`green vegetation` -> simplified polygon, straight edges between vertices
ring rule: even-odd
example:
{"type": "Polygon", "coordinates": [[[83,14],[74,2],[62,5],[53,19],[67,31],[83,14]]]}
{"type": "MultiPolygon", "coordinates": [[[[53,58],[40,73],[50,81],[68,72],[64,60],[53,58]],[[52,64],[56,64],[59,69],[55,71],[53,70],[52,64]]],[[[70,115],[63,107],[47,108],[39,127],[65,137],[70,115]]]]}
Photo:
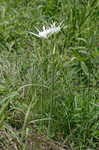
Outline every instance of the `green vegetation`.
{"type": "MultiPolygon", "coordinates": [[[[21,148],[20,149],[25,150],[27,135],[34,128],[45,135],[59,142],[67,145],[74,150],[86,150],[86,148],[99,149],[99,59],[98,26],[99,4],[98,0],[25,0],[0,0],[0,128],[7,131],[8,137],[12,136],[21,148]],[[42,29],[43,25],[48,26],[54,21],[58,24],[62,21],[64,21],[62,31],[53,35],[47,39],[41,39],[27,33],[31,31],[36,33],[35,27],[42,29]]],[[[0,135],[0,146],[4,146],[4,140],[0,135]]]]}

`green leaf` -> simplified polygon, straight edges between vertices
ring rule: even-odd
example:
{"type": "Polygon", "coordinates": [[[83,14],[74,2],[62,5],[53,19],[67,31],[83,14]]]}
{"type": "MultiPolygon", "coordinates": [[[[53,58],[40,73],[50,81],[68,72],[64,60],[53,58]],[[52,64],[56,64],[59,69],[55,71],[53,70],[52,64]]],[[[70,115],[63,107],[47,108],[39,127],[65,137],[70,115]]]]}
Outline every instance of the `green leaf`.
{"type": "Polygon", "coordinates": [[[81,67],[84,73],[88,76],[89,74],[88,68],[86,64],[84,63],[86,62],[81,61],[81,67]]]}

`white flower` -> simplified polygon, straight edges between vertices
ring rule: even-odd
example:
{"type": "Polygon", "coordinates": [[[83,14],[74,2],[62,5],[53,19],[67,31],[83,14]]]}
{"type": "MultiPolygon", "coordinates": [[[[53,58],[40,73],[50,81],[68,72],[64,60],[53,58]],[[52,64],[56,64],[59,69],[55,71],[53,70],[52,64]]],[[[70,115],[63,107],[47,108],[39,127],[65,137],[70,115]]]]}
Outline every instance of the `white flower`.
{"type": "Polygon", "coordinates": [[[53,34],[59,32],[60,31],[62,27],[61,28],[62,23],[61,22],[59,26],[57,26],[55,25],[55,21],[51,26],[46,28],[47,27],[43,26],[43,30],[41,31],[35,27],[38,32],[38,34],[31,32],[28,33],[32,34],[37,37],[41,38],[45,38],[46,39],[53,34]]]}

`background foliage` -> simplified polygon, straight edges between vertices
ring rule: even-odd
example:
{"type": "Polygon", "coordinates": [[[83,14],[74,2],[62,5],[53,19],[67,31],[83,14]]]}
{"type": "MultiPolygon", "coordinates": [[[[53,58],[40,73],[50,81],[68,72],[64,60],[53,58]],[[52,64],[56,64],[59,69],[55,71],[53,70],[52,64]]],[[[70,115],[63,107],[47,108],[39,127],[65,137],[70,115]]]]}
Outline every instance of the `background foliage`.
{"type": "MultiPolygon", "coordinates": [[[[0,124],[1,130],[4,129],[13,131],[13,129],[20,130],[22,136],[27,130],[31,130],[31,127],[36,128],[39,132],[41,131],[46,135],[62,143],[67,144],[73,149],[85,149],[89,147],[96,149],[99,148],[99,68],[99,63],[98,24],[99,4],[97,0],[32,0],[0,0],[0,109],[0,124]],[[62,28],[61,32],[53,36],[46,40],[40,39],[37,38],[28,34],[28,30],[36,33],[35,27],[42,29],[43,25],[47,26],[52,23],[53,20],[58,24],[62,21],[64,21],[64,28],[62,28]]],[[[17,132],[9,133],[18,138],[22,143],[22,141],[17,132]]]]}

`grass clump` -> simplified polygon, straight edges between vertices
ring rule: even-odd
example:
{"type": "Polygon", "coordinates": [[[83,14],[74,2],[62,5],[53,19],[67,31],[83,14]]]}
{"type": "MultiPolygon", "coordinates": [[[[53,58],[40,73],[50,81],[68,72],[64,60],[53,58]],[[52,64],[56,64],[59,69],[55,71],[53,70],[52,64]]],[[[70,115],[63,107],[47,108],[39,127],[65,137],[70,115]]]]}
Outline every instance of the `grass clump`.
{"type": "MultiPolygon", "coordinates": [[[[10,1],[2,0],[0,2],[0,100],[0,122],[1,132],[5,134],[5,130],[7,130],[7,136],[15,139],[15,146],[20,145],[19,149],[26,149],[27,134],[34,128],[51,138],[69,146],[71,149],[84,150],[88,148],[99,149],[99,133],[98,129],[99,123],[99,64],[98,25],[98,12],[99,14],[98,6],[99,4],[97,0],[57,0],[49,0],[48,2],[43,0],[38,1],[29,0],[31,1],[9,0],[10,1]],[[49,26],[53,21],[59,23],[63,21],[64,26],[61,30],[61,32],[51,36],[47,39],[41,39],[27,33],[30,32],[36,32],[35,27],[42,29],[42,26],[49,26]]],[[[2,137],[0,143],[3,147],[7,143],[2,144],[2,137]]]]}

